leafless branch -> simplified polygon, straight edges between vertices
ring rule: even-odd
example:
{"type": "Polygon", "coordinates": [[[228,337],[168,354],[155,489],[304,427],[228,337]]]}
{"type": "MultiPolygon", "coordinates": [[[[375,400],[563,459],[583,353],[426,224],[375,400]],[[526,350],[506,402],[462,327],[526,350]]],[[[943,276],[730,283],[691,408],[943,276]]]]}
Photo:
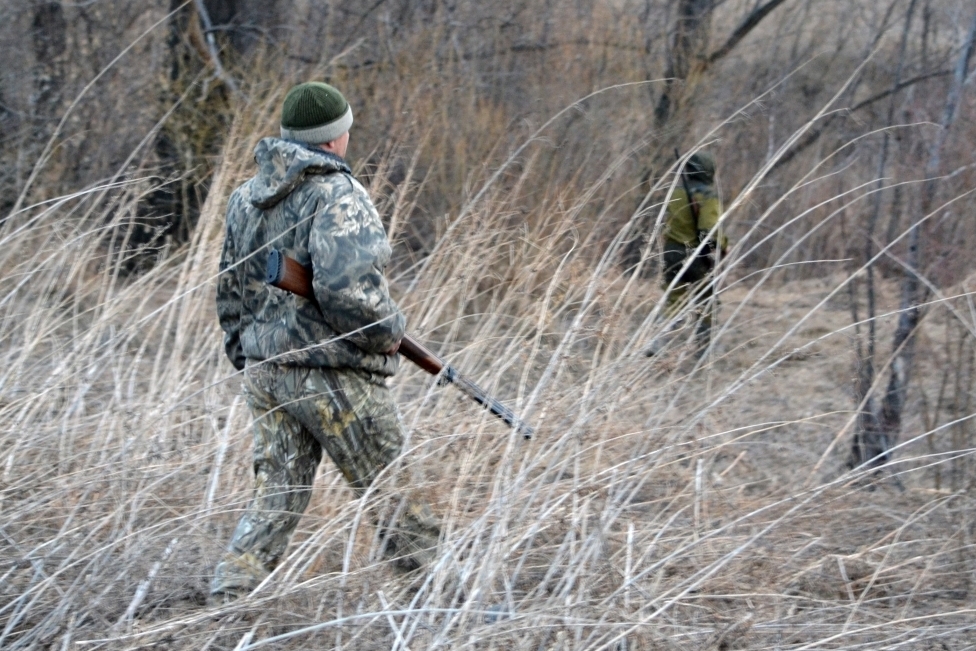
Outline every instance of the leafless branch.
{"type": "Polygon", "coordinates": [[[952,70],[940,70],[923,74],[901,82],[897,86],[876,94],[854,105],[849,109],[832,113],[824,119],[820,127],[812,130],[793,148],[777,161],[776,168],[784,166],[816,142],[838,118],[856,112],[907,88],[930,79],[952,75],[952,70]]]}
{"type": "Polygon", "coordinates": [[[204,4],[203,0],[194,0],[194,6],[203,25],[203,29],[209,56],[211,63],[214,67],[214,74],[219,79],[227,86],[234,95],[240,96],[241,94],[237,83],[232,76],[227,73],[222,64],[214,35],[214,28],[208,12],[204,4]]]}
{"type": "Polygon", "coordinates": [[[711,65],[723,58],[737,46],[739,42],[743,39],[765,18],[786,0],[770,0],[764,4],[755,8],[733,32],[723,45],[710,55],[707,59],[707,64],[711,65]]]}
{"type": "MultiPolygon", "coordinates": [[[[902,416],[914,362],[915,342],[914,335],[922,315],[921,304],[924,300],[918,277],[921,257],[921,223],[917,220],[909,233],[909,249],[901,288],[900,313],[893,341],[893,356],[888,384],[877,419],[876,431],[860,431],[856,434],[848,465],[857,466],[870,462],[872,466],[888,462],[889,450],[895,445],[901,426],[902,416]]],[[[953,82],[948,93],[938,136],[932,144],[926,171],[928,178],[923,189],[922,214],[928,214],[934,201],[939,180],[936,176],[941,165],[942,150],[956,116],[963,86],[968,73],[969,61],[976,46],[976,15],[975,15],[954,71],[953,82]]]]}

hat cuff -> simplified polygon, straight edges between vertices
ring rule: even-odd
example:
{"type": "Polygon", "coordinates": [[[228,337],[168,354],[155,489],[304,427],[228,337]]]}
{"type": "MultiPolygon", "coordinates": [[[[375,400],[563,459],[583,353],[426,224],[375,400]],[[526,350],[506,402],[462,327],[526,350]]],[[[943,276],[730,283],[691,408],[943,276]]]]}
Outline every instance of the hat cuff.
{"type": "Polygon", "coordinates": [[[290,129],[281,125],[281,138],[311,144],[317,144],[330,142],[336,140],[349,130],[353,123],[353,115],[350,105],[344,114],[339,118],[333,121],[316,127],[305,129],[290,129]]]}

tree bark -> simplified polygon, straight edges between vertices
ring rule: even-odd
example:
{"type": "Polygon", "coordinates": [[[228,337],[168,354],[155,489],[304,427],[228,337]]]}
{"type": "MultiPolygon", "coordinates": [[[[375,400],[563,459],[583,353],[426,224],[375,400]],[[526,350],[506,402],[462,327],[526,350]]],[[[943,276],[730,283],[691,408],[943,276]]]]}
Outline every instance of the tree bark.
{"type": "MultiPolygon", "coordinates": [[[[874,256],[874,236],[881,209],[882,190],[887,164],[890,140],[889,133],[885,130],[880,152],[874,200],[865,235],[864,258],[867,264],[865,285],[867,302],[867,343],[865,356],[859,340],[857,350],[859,361],[857,379],[855,385],[855,397],[858,404],[862,405],[856,425],[854,445],[857,449],[856,460],[876,457],[888,448],[885,419],[879,416],[877,403],[872,394],[872,388],[875,377],[876,351],[876,305],[874,267],[871,261],[874,256]]],[[[908,39],[917,0],[910,1],[902,33],[898,59],[887,116],[887,125],[893,125],[896,104],[894,90],[900,86],[906,56],[908,39]]],[[[895,345],[895,351],[904,343],[904,339],[895,345]]]]}
{"type": "Polygon", "coordinates": [[[655,115],[658,126],[663,126],[670,118],[677,104],[682,82],[686,81],[694,68],[701,67],[706,58],[709,41],[711,14],[713,4],[712,0],[679,0],[675,24],[672,31],[667,66],[665,87],[660,97],[655,111],[655,115]]]}
{"type": "Polygon", "coordinates": [[[709,56],[707,60],[709,64],[713,64],[725,56],[763,20],[767,16],[779,6],[785,2],[785,0],[769,0],[769,1],[753,10],[733,32],[724,44],[709,56]]]}
{"type": "Polygon", "coordinates": [[[60,2],[43,2],[35,7],[31,27],[31,38],[35,60],[35,91],[31,99],[31,115],[36,121],[35,137],[42,138],[48,135],[47,127],[60,110],[64,78],[64,57],[67,46],[67,24],[64,14],[64,10],[60,2]]]}
{"type": "Polygon", "coordinates": [[[890,460],[890,450],[897,443],[914,361],[915,334],[922,315],[920,306],[924,299],[919,276],[921,265],[921,219],[931,212],[937,193],[942,150],[954,121],[969,68],[969,62],[976,47],[976,14],[973,20],[956,66],[953,81],[948,94],[938,135],[932,145],[926,170],[927,180],[923,189],[920,218],[916,220],[909,235],[909,249],[902,282],[899,319],[893,341],[893,357],[886,391],[879,412],[872,411],[855,433],[848,464],[851,468],[866,464],[874,468],[890,460]]]}
{"type": "Polygon", "coordinates": [[[773,11],[785,2],[785,0],[769,0],[753,9],[719,48],[709,54],[712,12],[715,5],[714,0],[679,0],[675,25],[672,31],[670,47],[668,51],[668,64],[665,76],[667,80],[655,110],[655,116],[658,127],[663,126],[675,112],[684,93],[682,87],[690,78],[702,74],[712,65],[726,56],[773,11]]]}

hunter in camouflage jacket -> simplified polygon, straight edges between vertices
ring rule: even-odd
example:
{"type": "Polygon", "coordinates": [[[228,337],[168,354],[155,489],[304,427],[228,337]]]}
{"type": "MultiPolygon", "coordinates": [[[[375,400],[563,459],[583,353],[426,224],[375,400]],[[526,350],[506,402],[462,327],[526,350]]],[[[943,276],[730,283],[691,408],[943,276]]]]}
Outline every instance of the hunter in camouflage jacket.
{"type": "MultiPolygon", "coordinates": [[[[324,450],[335,463],[357,496],[362,496],[401,453],[405,433],[386,379],[396,372],[398,356],[390,353],[404,335],[405,319],[389,295],[383,272],[392,252],[373,203],[340,157],[324,150],[284,139],[266,138],[256,148],[257,175],[236,189],[229,201],[217,296],[217,309],[229,358],[243,372],[243,387],[253,418],[253,464],[256,484],[252,499],[240,518],[227,551],[215,568],[210,591],[215,598],[235,598],[256,588],[281,562],[300,518],[309,503],[315,473],[324,450]],[[285,254],[313,268],[314,302],[265,283],[268,249],[283,249],[285,254]]],[[[382,535],[382,553],[405,571],[429,564],[435,553],[441,529],[428,504],[389,475],[367,506],[382,535]]]]}
{"type": "Polygon", "coordinates": [[[327,368],[351,368],[391,377],[397,370],[398,356],[387,354],[404,335],[405,319],[390,296],[383,272],[392,254],[382,223],[364,187],[354,179],[341,157],[288,140],[265,137],[254,150],[259,173],[237,189],[229,199],[224,247],[221,255],[217,297],[218,318],[225,333],[225,351],[237,370],[244,369],[246,359],[271,361],[284,365],[327,368]],[[316,303],[265,283],[267,253],[274,247],[303,264],[312,266],[316,303]]]}

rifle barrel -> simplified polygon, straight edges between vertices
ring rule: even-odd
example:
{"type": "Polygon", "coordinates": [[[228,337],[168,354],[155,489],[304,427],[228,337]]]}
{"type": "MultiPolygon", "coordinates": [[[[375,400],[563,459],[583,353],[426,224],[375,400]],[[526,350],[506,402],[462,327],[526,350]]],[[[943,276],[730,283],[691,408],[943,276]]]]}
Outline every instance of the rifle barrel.
{"type": "Polygon", "coordinates": [[[534,428],[522,420],[513,412],[487,393],[476,384],[459,373],[453,367],[446,365],[443,376],[445,380],[457,386],[460,390],[518,432],[527,440],[532,439],[535,433],[534,428]]]}
{"type": "MultiPolygon", "coordinates": [[[[534,436],[534,429],[476,384],[464,376],[411,336],[405,334],[400,343],[398,352],[425,371],[432,375],[439,375],[446,382],[453,384],[460,390],[518,432],[527,440],[534,436]]],[[[311,270],[278,249],[272,249],[269,253],[267,261],[266,282],[271,285],[298,295],[315,302],[311,270]]]]}
{"type": "Polygon", "coordinates": [[[440,375],[443,381],[452,384],[476,402],[484,407],[512,428],[523,435],[525,439],[531,439],[534,434],[534,428],[521,420],[511,411],[474,382],[464,376],[453,367],[447,364],[431,351],[407,333],[401,341],[398,352],[415,364],[432,375],[440,375]]]}

